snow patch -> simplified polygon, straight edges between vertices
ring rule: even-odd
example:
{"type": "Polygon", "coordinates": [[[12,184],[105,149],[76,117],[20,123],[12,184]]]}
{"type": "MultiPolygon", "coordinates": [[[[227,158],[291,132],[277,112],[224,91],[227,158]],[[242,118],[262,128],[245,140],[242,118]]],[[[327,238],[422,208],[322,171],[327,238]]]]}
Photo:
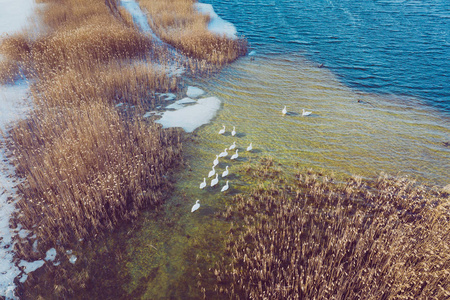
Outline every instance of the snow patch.
{"type": "Polygon", "coordinates": [[[186,97],[182,99],[177,101],[170,105],[166,106],[166,109],[173,109],[177,110],[182,108],[186,106],[185,104],[189,104],[194,103],[197,101],[188,97],[186,97]]]}
{"type": "Polygon", "coordinates": [[[43,266],[45,262],[42,260],[38,260],[33,262],[29,262],[22,260],[19,264],[19,266],[24,267],[24,271],[26,275],[27,274],[34,271],[39,268],[43,266]]]}
{"type": "Polygon", "coordinates": [[[210,122],[220,108],[221,101],[216,97],[210,97],[199,99],[195,105],[187,106],[175,111],[168,111],[164,112],[162,118],[154,122],[162,124],[164,128],[175,127],[179,127],[183,128],[187,132],[191,132],[201,126],[210,122]]]}
{"type": "Polygon", "coordinates": [[[55,258],[57,253],[55,248],[53,248],[49,249],[46,253],[46,257],[45,260],[50,261],[54,261],[55,258]]]}
{"type": "Polygon", "coordinates": [[[24,26],[30,18],[36,5],[34,0],[2,0],[0,3],[1,4],[0,15],[0,34],[6,33],[7,34],[12,34],[21,30],[24,29],[24,26]]]}
{"type": "Polygon", "coordinates": [[[204,94],[205,92],[201,89],[197,87],[192,86],[188,86],[188,88],[186,94],[188,97],[193,98],[197,98],[204,94]]]}
{"type": "Polygon", "coordinates": [[[155,34],[149,25],[146,15],[147,14],[144,14],[139,5],[136,1],[132,0],[122,0],[121,2],[120,0],[120,5],[126,9],[131,15],[133,19],[133,22],[138,26],[141,31],[149,33],[157,42],[162,43],[163,43],[161,39],[155,34]]]}
{"type": "Polygon", "coordinates": [[[208,25],[208,30],[216,34],[220,35],[224,35],[229,38],[233,39],[237,39],[237,31],[235,26],[231,23],[220,18],[215,12],[211,4],[199,3],[194,3],[194,8],[199,12],[205,15],[210,15],[210,21],[208,25]]]}
{"type": "Polygon", "coordinates": [[[73,264],[75,264],[75,263],[77,259],[78,258],[74,255],[71,255],[70,259],[69,257],[69,262],[73,264]]]}

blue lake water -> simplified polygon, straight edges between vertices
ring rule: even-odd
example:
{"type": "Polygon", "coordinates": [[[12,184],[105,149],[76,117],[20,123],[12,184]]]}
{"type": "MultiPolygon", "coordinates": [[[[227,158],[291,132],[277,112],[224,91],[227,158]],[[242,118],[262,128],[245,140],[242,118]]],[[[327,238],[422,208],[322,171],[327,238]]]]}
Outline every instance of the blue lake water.
{"type": "Polygon", "coordinates": [[[420,98],[424,103],[440,110],[445,114],[450,114],[450,6],[448,0],[412,1],[390,0],[370,0],[364,1],[334,0],[203,0],[201,2],[212,4],[217,14],[237,27],[239,34],[248,38],[251,49],[263,54],[300,53],[312,61],[329,69],[338,76],[343,83],[355,89],[373,93],[420,98]]]}

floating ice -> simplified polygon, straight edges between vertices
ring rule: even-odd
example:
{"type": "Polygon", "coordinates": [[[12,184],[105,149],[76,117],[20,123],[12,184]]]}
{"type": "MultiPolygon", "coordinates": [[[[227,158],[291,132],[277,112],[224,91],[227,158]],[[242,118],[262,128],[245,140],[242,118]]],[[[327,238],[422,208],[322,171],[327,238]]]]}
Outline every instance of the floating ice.
{"type": "Polygon", "coordinates": [[[199,3],[194,3],[194,8],[199,12],[205,15],[210,15],[210,21],[208,25],[208,29],[215,34],[224,35],[229,38],[236,39],[237,37],[237,31],[235,26],[231,23],[222,19],[215,13],[213,8],[211,4],[199,3]]]}
{"type": "Polygon", "coordinates": [[[166,109],[180,109],[186,106],[184,105],[186,104],[194,103],[197,101],[188,97],[186,97],[182,99],[177,101],[170,105],[166,106],[166,109]]]}
{"type": "Polygon", "coordinates": [[[218,98],[214,97],[209,97],[198,100],[196,104],[189,106],[187,106],[175,111],[168,111],[164,112],[162,118],[154,122],[162,124],[164,128],[173,127],[179,127],[183,128],[187,132],[191,132],[202,125],[209,123],[216,114],[220,107],[221,102],[218,98]]]}
{"type": "Polygon", "coordinates": [[[159,95],[161,96],[159,97],[163,98],[163,100],[169,101],[174,100],[176,99],[176,95],[172,93],[164,93],[159,95]]]}
{"type": "Polygon", "coordinates": [[[197,87],[192,86],[188,86],[188,88],[186,94],[188,97],[193,98],[197,98],[205,93],[203,90],[197,87]]]}
{"type": "Polygon", "coordinates": [[[46,253],[46,257],[45,260],[50,261],[54,261],[55,258],[57,253],[55,248],[53,248],[49,249],[46,253]]]}

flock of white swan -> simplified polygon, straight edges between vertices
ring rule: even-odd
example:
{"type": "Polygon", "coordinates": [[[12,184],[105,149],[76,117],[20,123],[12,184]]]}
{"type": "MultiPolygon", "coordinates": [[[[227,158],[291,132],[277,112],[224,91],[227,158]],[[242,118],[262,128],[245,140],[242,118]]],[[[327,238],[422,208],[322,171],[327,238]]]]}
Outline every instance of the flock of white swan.
{"type": "MultiPolygon", "coordinates": [[[[237,150],[230,158],[230,160],[236,160],[239,156],[238,151],[240,150],[236,148],[236,142],[234,141],[232,145],[224,149],[224,151],[217,155],[213,162],[212,169],[208,174],[208,178],[215,176],[211,181],[210,186],[213,187],[217,185],[219,181],[219,173],[216,172],[215,168],[219,163],[219,158],[223,158],[228,156],[228,150],[237,150]]],[[[196,211],[200,206],[200,200],[196,200],[196,203],[192,206],[191,212],[196,211]]],[[[228,179],[223,187],[222,186],[221,192],[225,192],[230,188],[228,179]]],[[[224,170],[221,177],[224,178],[229,175],[229,169],[228,171],[229,166],[227,164],[225,171],[224,170]]],[[[199,187],[200,189],[204,189],[207,185],[206,181],[206,177],[204,177],[202,182],[199,187]]],[[[219,130],[218,134],[224,135],[226,131],[226,126],[223,124],[223,128],[219,130]]],[[[309,116],[313,112],[302,110],[302,116],[309,116]]],[[[283,116],[288,113],[286,105],[281,111],[283,116]]],[[[231,136],[235,137],[236,133],[236,129],[234,125],[231,132],[231,136]]],[[[252,142],[246,149],[249,152],[253,150],[252,142]]]]}

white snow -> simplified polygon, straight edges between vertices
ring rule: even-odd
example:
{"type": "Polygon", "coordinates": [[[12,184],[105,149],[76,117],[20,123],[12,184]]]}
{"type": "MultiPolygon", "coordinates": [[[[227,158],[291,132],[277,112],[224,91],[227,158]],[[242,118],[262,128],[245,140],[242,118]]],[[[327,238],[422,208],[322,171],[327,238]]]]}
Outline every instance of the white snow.
{"type": "Polygon", "coordinates": [[[78,258],[74,255],[71,255],[70,259],[69,257],[69,262],[73,264],[75,264],[75,263],[77,259],[78,258]]]}
{"type": "Polygon", "coordinates": [[[39,268],[43,266],[45,262],[43,261],[45,260],[38,260],[33,262],[29,262],[22,260],[19,264],[19,266],[24,267],[24,271],[26,275],[27,274],[34,271],[39,268]]]}
{"type": "Polygon", "coordinates": [[[32,16],[34,9],[36,5],[34,0],[0,0],[0,35],[5,34],[11,34],[19,31],[24,28],[27,23],[28,19],[32,16]]]}
{"type": "Polygon", "coordinates": [[[55,258],[57,253],[55,248],[53,248],[49,249],[46,253],[46,257],[45,260],[50,261],[54,261],[55,258]]]}
{"type": "Polygon", "coordinates": [[[221,101],[216,97],[210,97],[204,98],[198,100],[196,104],[189,106],[187,106],[175,111],[168,111],[164,112],[162,118],[154,122],[162,124],[164,128],[173,127],[179,127],[183,128],[187,132],[191,132],[201,126],[210,122],[220,108],[221,101]]]}
{"type": "Polygon", "coordinates": [[[201,13],[205,15],[210,15],[210,21],[208,25],[208,30],[216,34],[220,35],[224,35],[229,38],[236,39],[237,37],[237,31],[235,26],[231,23],[220,18],[215,12],[211,4],[199,3],[194,3],[194,8],[201,13]]]}
{"type": "Polygon", "coordinates": [[[160,98],[162,98],[164,100],[169,101],[174,100],[176,99],[176,95],[172,93],[162,93],[164,94],[159,94],[160,98]]]}
{"type": "Polygon", "coordinates": [[[188,97],[193,98],[197,98],[204,94],[205,92],[201,89],[197,87],[192,86],[188,86],[188,88],[186,94],[188,97]]]}
{"type": "Polygon", "coordinates": [[[182,99],[175,102],[174,103],[167,106],[166,105],[166,109],[173,109],[177,110],[182,108],[186,106],[185,104],[189,104],[194,103],[197,101],[188,97],[186,97],[182,99]]]}
{"type": "MultiPolygon", "coordinates": [[[[14,292],[15,288],[14,279],[22,273],[18,267],[13,264],[13,247],[12,238],[15,233],[9,226],[9,218],[15,209],[14,206],[15,186],[17,183],[13,177],[14,171],[11,165],[5,163],[6,157],[3,145],[0,149],[0,252],[0,298],[4,297],[7,299],[16,299],[14,292]]],[[[30,108],[30,104],[28,100],[28,85],[26,81],[21,81],[13,85],[4,86],[0,85],[0,130],[5,134],[10,124],[24,117],[26,113],[30,108]]],[[[25,28],[29,23],[30,19],[33,15],[33,11],[37,4],[32,0],[0,0],[0,39],[4,38],[7,34],[13,34],[25,28]]],[[[29,271],[38,266],[39,262],[35,264],[26,262],[22,264],[29,271]]],[[[24,275],[20,280],[26,280],[27,276],[24,275]]]]}
{"type": "Polygon", "coordinates": [[[149,33],[157,42],[162,43],[163,43],[161,39],[157,36],[155,35],[148,22],[147,17],[141,9],[138,3],[134,0],[124,0],[120,1],[120,3],[121,7],[122,6],[132,15],[134,23],[138,26],[141,31],[149,33]]]}

